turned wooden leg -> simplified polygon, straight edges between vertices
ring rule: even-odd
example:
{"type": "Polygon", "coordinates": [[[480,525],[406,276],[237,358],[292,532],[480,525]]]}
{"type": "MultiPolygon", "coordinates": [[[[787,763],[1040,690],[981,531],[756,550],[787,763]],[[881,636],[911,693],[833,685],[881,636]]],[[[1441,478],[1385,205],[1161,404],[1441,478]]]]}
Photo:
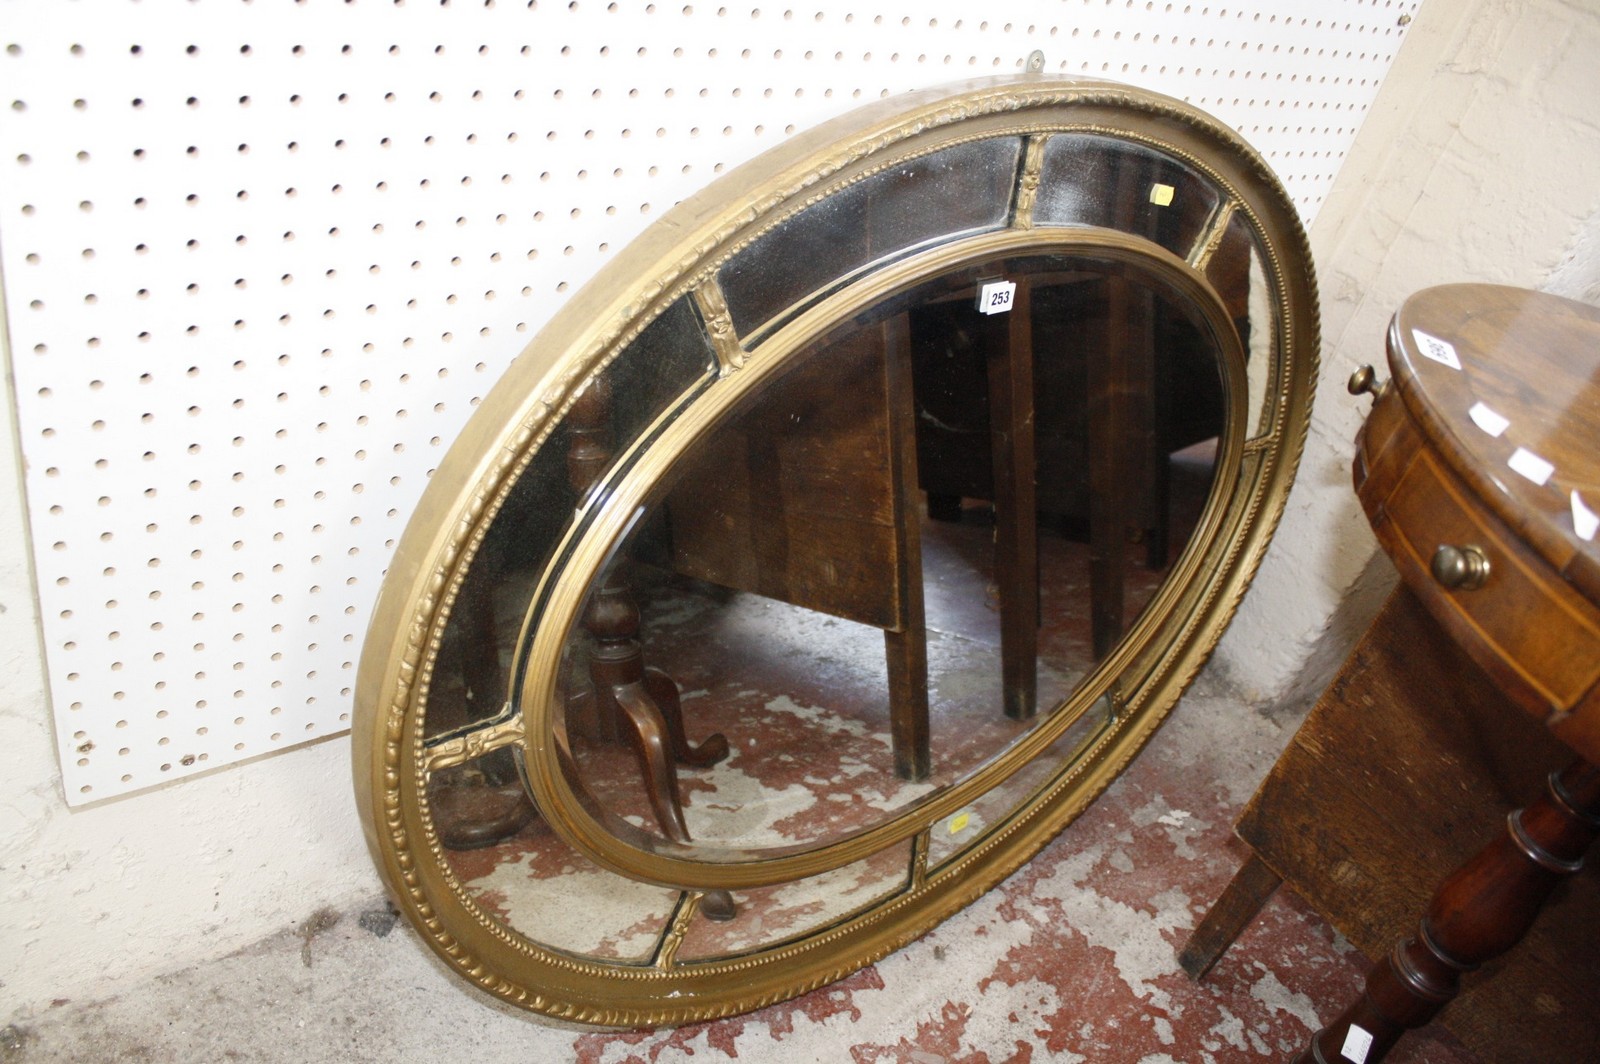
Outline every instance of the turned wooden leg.
{"type": "Polygon", "coordinates": [[[1600,830],[1600,769],[1581,760],[1550,776],[1546,793],[1526,809],[1510,814],[1506,833],[1447,878],[1435,894],[1416,934],[1370,970],[1363,994],[1295,1058],[1296,1064],[1381,1061],[1405,1031],[1427,1024],[1458,993],[1461,976],[1513,947],[1524,936],[1556,883],[1580,870],[1583,856],[1600,830]]]}
{"type": "MultiPolygon", "coordinates": [[[[713,735],[697,748],[689,743],[685,731],[678,688],[664,672],[646,668],[639,639],[640,611],[620,570],[615,567],[592,597],[581,623],[595,641],[589,660],[593,692],[576,692],[568,711],[590,709],[601,736],[614,736],[619,725],[634,746],[649,799],[663,833],[678,843],[690,842],[678,792],[675,760],[703,767],[726,758],[729,747],[723,735],[713,735]]],[[[595,380],[574,403],[567,422],[572,438],[568,454],[569,479],[575,489],[587,493],[598,480],[610,459],[611,391],[603,380],[595,380]]]]}
{"type": "Polygon", "coordinates": [[[619,572],[614,570],[594,595],[584,617],[584,627],[595,640],[589,661],[596,712],[603,716],[612,715],[618,719],[637,753],[646,791],[659,824],[669,838],[682,844],[690,841],[679,798],[675,763],[678,758],[700,767],[718,762],[728,754],[727,740],[718,733],[696,748],[685,736],[678,689],[663,672],[646,669],[639,640],[640,614],[632,594],[619,572]]]}

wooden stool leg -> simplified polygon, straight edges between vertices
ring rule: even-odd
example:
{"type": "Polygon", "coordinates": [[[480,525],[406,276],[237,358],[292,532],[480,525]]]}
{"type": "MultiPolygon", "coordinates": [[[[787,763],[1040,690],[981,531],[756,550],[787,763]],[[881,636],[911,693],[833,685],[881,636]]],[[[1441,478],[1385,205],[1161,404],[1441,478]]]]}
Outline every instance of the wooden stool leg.
{"type": "Polygon", "coordinates": [[[1249,923],[1281,884],[1282,878],[1253,852],[1211,907],[1178,956],[1180,965],[1193,980],[1201,980],[1249,923]]]}
{"type": "Polygon", "coordinates": [[[1526,934],[1555,884],[1581,869],[1582,858],[1600,831],[1600,769],[1580,759],[1549,779],[1546,793],[1530,806],[1507,817],[1507,835],[1492,843],[1446,879],[1435,894],[1416,934],[1370,970],[1363,994],[1295,1058],[1296,1064],[1381,1061],[1405,1031],[1425,1025],[1458,994],[1461,976],[1511,948],[1526,934]]]}

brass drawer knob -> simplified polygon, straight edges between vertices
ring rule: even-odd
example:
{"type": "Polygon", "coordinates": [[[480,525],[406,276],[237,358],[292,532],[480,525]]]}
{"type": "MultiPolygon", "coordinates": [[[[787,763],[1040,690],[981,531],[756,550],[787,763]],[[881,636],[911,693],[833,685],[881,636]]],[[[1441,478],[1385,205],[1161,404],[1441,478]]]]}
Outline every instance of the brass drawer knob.
{"type": "Polygon", "coordinates": [[[1347,383],[1347,390],[1351,395],[1358,396],[1365,394],[1370,394],[1376,399],[1382,392],[1386,383],[1379,380],[1374,369],[1369,363],[1360,367],[1352,373],[1347,383]]]}
{"type": "Polygon", "coordinates": [[[1489,560],[1480,547],[1469,545],[1459,547],[1447,544],[1439,547],[1434,554],[1431,563],[1431,572],[1437,582],[1444,587],[1453,590],[1469,590],[1481,587],[1487,580],[1490,570],[1489,560]]]}

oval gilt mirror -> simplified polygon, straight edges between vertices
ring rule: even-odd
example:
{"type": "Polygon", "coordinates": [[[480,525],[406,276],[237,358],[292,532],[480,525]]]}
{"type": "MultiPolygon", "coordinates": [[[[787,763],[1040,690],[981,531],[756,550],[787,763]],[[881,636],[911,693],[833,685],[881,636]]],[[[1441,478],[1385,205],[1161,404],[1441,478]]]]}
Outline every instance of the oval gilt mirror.
{"type": "Polygon", "coordinates": [[[576,295],[495,386],[433,477],[392,562],[361,658],[354,737],[357,794],[371,846],[398,901],[432,947],[482,989],[530,1010],[600,1024],[675,1024],[750,1009],[829,982],[917,936],[1013,871],[1092,800],[1147,740],[1216,642],[1260,558],[1283,505],[1306,430],[1318,348],[1314,282],[1304,237],[1288,200],[1261,160],[1231,132],[1183,103],[1126,87],[1028,74],[887,98],[785,143],[675,208],[576,295]]]}

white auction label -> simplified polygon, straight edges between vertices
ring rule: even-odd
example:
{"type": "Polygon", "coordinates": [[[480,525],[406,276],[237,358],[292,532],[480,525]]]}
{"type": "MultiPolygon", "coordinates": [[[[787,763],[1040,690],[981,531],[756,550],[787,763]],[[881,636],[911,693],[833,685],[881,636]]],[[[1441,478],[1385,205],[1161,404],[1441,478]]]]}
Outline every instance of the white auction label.
{"type": "Polygon", "coordinates": [[[1016,290],[1016,282],[1002,281],[986,282],[980,289],[978,309],[983,313],[989,315],[1007,313],[1012,309],[1013,298],[1016,290]]]}
{"type": "Polygon", "coordinates": [[[1353,1024],[1348,1029],[1340,1054],[1345,1059],[1352,1061],[1356,1064],[1364,1064],[1374,1041],[1373,1035],[1360,1026],[1353,1024]]]}
{"type": "Polygon", "coordinates": [[[1413,329],[1413,336],[1421,353],[1427,358],[1457,370],[1463,368],[1452,344],[1417,329],[1413,329]]]}

